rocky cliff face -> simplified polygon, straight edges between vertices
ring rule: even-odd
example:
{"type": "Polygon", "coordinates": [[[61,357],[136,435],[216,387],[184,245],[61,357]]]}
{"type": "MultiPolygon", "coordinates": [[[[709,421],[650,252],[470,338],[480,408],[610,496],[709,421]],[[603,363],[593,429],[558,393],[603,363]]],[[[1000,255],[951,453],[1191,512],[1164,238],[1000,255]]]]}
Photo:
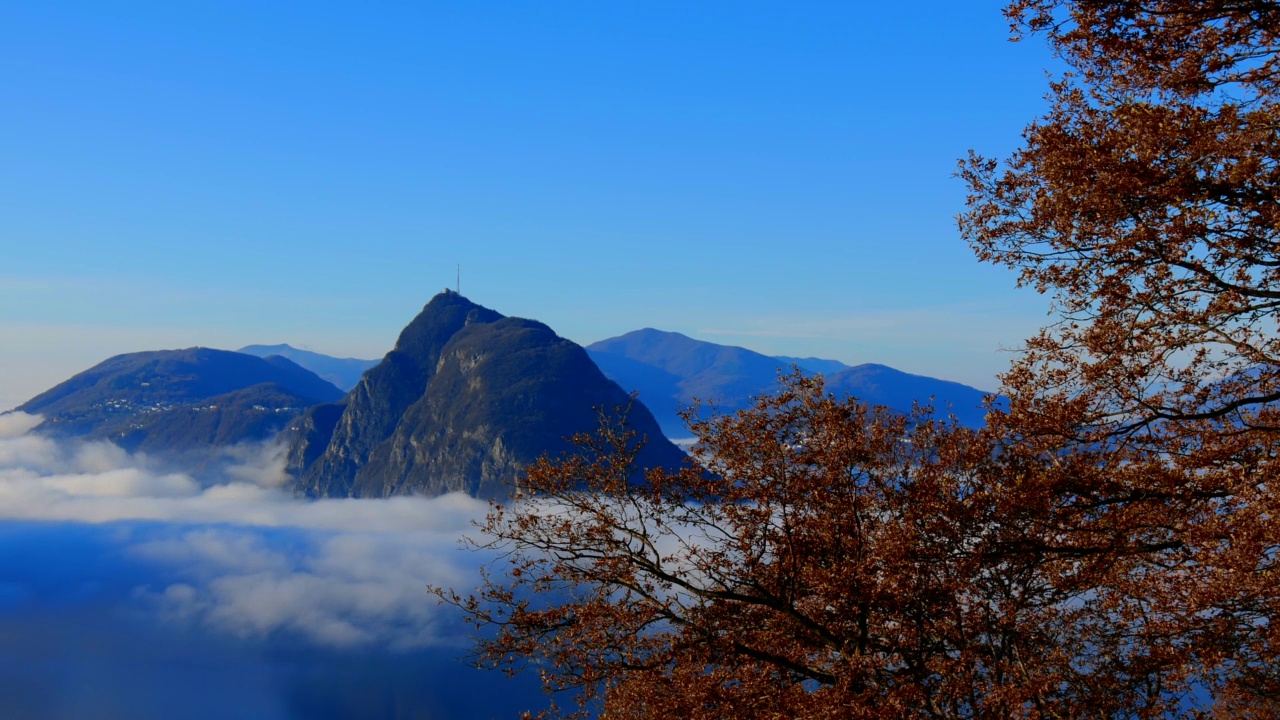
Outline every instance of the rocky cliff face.
{"type": "MultiPolygon", "coordinates": [[[[458,490],[481,498],[509,495],[522,469],[545,452],[554,455],[568,448],[565,437],[597,427],[597,408],[609,409],[627,405],[630,399],[616,384],[604,377],[582,348],[560,337],[540,322],[503,316],[449,291],[435,297],[402,333],[393,351],[366,375],[341,404],[313,408],[290,429],[290,464],[300,492],[312,496],[380,497],[401,494],[439,494],[458,490]]],[[[643,465],[677,466],[684,455],[663,436],[648,410],[636,403],[627,421],[650,441],[640,459],[643,465]]]]}

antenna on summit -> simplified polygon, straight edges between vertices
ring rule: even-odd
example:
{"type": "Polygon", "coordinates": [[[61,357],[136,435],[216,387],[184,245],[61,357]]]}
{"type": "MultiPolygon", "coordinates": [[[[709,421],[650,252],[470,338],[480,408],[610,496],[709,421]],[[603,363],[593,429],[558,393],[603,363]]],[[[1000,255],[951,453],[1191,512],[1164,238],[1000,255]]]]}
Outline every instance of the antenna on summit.
{"type": "Polygon", "coordinates": [[[460,262],[457,266],[457,272],[456,287],[455,292],[460,295],[460,262]]]}

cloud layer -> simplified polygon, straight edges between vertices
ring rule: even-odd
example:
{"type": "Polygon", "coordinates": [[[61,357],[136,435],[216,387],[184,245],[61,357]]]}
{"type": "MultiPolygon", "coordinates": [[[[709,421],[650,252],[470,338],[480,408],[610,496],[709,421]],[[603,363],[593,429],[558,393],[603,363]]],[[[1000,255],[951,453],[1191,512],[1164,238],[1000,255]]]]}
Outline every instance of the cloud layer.
{"type": "Polygon", "coordinates": [[[193,472],[107,444],[58,442],[29,432],[40,418],[12,413],[0,419],[0,692],[30,717],[95,718],[114,702],[127,717],[196,716],[182,703],[208,693],[242,700],[214,705],[239,717],[458,717],[503,714],[538,703],[530,678],[512,689],[501,675],[469,671],[456,660],[469,652],[470,640],[457,615],[426,592],[427,584],[473,588],[482,557],[457,545],[488,504],[465,496],[371,500],[301,500],[284,491],[282,453],[268,445],[230,450],[211,471],[193,472]],[[403,715],[403,709],[375,710],[357,700],[389,693],[420,714],[403,715]],[[460,687],[486,688],[454,698],[460,687]],[[112,680],[127,667],[134,674],[112,680]]]}
{"type": "Polygon", "coordinates": [[[297,633],[317,643],[344,647],[375,643],[411,648],[442,640],[435,632],[437,608],[425,591],[427,583],[450,586],[469,583],[481,558],[457,549],[457,540],[486,509],[486,503],[461,495],[433,498],[405,497],[380,500],[298,500],[280,488],[284,467],[279,450],[268,446],[233,450],[212,481],[169,469],[157,461],[105,443],[64,443],[29,433],[39,418],[15,413],[0,417],[0,519],[130,524],[146,521],[163,523],[144,532],[128,527],[120,529],[120,544],[126,556],[168,571],[179,579],[164,587],[136,587],[136,596],[167,619],[201,622],[237,636],[297,633]]]}

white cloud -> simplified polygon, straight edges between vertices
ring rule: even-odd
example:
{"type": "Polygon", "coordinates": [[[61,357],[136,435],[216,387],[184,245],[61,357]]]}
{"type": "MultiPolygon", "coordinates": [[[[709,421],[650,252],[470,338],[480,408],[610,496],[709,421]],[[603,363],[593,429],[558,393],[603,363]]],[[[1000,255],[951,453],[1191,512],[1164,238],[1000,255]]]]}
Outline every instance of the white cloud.
{"type": "Polygon", "coordinates": [[[16,412],[0,415],[0,439],[9,439],[22,436],[41,422],[42,418],[38,415],[16,412]]]}
{"type": "Polygon", "coordinates": [[[463,564],[476,556],[461,554],[448,539],[425,533],[344,533],[306,539],[301,549],[289,550],[273,547],[268,540],[243,528],[201,529],[188,531],[170,540],[140,544],[130,549],[134,556],[185,570],[189,577],[161,588],[139,588],[136,595],[167,619],[198,622],[240,637],[263,637],[284,633],[301,635],[321,644],[340,646],[378,645],[398,649],[457,643],[460,637],[443,627],[438,606],[426,592],[427,584],[447,585],[474,581],[474,572],[463,564]]]}
{"type": "Polygon", "coordinates": [[[72,475],[57,475],[39,478],[35,484],[65,496],[88,497],[135,497],[142,496],[158,498],[192,497],[199,492],[199,485],[189,476],[178,474],[155,475],[136,468],[126,467],[72,475]]]}
{"type": "Polygon", "coordinates": [[[487,503],[465,496],[302,500],[283,490],[283,458],[280,448],[268,445],[234,449],[215,480],[164,469],[156,460],[101,443],[64,443],[23,432],[39,419],[4,415],[0,427],[0,520],[29,520],[121,524],[118,540],[125,556],[156,569],[155,580],[137,587],[132,600],[171,622],[195,623],[239,637],[298,636],[323,645],[346,647],[373,645],[405,649],[459,641],[458,629],[448,630],[435,599],[426,592],[426,585],[474,587],[481,556],[459,549],[457,541],[487,509],[487,503]],[[146,532],[132,532],[136,521],[152,521],[146,532]]]}

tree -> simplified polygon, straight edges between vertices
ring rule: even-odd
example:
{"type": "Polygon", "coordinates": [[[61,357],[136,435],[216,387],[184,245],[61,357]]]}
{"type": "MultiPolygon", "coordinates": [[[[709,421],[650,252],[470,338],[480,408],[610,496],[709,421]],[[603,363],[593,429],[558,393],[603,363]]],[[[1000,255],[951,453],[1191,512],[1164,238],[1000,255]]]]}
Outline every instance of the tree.
{"type": "Polygon", "coordinates": [[[1280,399],[1280,116],[1280,4],[1266,0],[1017,0],[1007,10],[1017,33],[1043,34],[1073,70],[1050,87],[1051,111],[1025,130],[1026,145],[1003,164],[973,154],[961,167],[971,193],[959,227],[981,259],[1021,270],[1021,283],[1052,294],[1061,318],[1028,343],[1028,355],[1005,378],[1008,390],[1024,401],[1024,412],[1066,397],[1086,396],[1076,428],[1141,436],[1158,424],[1157,436],[1179,427],[1166,421],[1212,419],[1225,428],[1278,429],[1273,403],[1280,399]]]}
{"type": "Polygon", "coordinates": [[[1052,296],[1060,318],[1027,343],[1027,351],[1003,378],[1010,410],[991,419],[1009,438],[1061,437],[1064,452],[1094,454],[1110,471],[1078,478],[1043,475],[1021,490],[1046,497],[1043,524],[1054,529],[1053,552],[1109,556],[1136,536],[1142,544],[1097,578],[1096,597],[1119,608],[1159,607],[1161,617],[1135,625],[1141,646],[1179,648],[1199,666],[1199,681],[1223,713],[1280,713],[1280,567],[1280,525],[1275,466],[1280,436],[1280,123],[1280,3],[1248,0],[1015,0],[1006,11],[1018,35],[1043,35],[1072,70],[1050,86],[1050,112],[1025,130],[1026,145],[1002,163],[972,154],[960,167],[971,193],[959,227],[982,259],[1020,270],[1020,282],[1052,296]]]}
{"type": "Polygon", "coordinates": [[[701,441],[688,468],[632,481],[636,439],[615,423],[584,442],[584,454],[536,464],[523,485],[530,495],[493,510],[483,527],[487,544],[508,559],[473,597],[438,591],[496,634],[480,645],[483,661],[508,668],[537,667],[549,689],[580,689],[583,702],[610,717],[1280,717],[1280,505],[1275,466],[1280,447],[1280,235],[1280,114],[1276,49],[1280,5],[1262,0],[1016,0],[1006,10],[1018,35],[1044,35],[1072,70],[1050,86],[1051,110],[1025,130],[1026,145],[1004,163],[974,155],[960,167],[971,193],[959,226],[982,260],[1020,269],[1021,283],[1053,295],[1059,319],[1034,338],[1004,378],[1008,410],[992,408],[987,429],[972,432],[922,415],[904,419],[826,395],[819,381],[788,377],[778,393],[735,415],[690,420],[701,441]]]}
{"type": "MultiPolygon", "coordinates": [[[[1042,446],[1001,448],[996,435],[933,420],[923,414],[910,418],[825,395],[821,379],[785,377],[779,392],[734,415],[690,420],[700,439],[691,464],[678,473],[650,470],[644,483],[634,481],[637,440],[620,422],[605,423],[598,435],[578,437],[583,452],[532,466],[522,487],[526,494],[487,516],[481,546],[506,558],[475,596],[436,590],[482,627],[497,631],[479,645],[482,665],[538,669],[548,690],[578,689],[580,701],[611,718],[1079,717],[1144,711],[1155,714],[1183,700],[1194,669],[1176,652],[1152,657],[1149,645],[1119,643],[1119,635],[1137,639],[1153,614],[1129,607],[1126,622],[1106,621],[1112,610],[1093,601],[1097,578],[1131,547],[1097,558],[1048,553],[1042,524],[1044,495],[1009,493],[1010,479],[1046,472],[1042,446]]],[[[1055,471],[1076,475],[1099,472],[1096,457],[1065,458],[1055,471]]]]}

